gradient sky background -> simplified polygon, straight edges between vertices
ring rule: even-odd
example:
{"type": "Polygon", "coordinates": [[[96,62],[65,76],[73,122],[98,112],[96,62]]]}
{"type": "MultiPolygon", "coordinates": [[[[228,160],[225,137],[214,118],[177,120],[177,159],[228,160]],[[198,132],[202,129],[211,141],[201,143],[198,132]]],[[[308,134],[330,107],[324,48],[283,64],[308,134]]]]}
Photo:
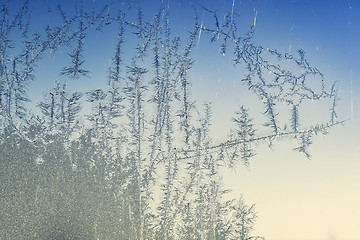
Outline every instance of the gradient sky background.
{"type": "MultiPolygon", "coordinates": [[[[339,91],[342,100],[339,104],[339,116],[347,121],[345,126],[336,127],[325,137],[319,136],[315,138],[311,150],[311,160],[291,150],[295,146],[284,141],[276,143],[272,151],[266,146],[260,146],[257,156],[252,159],[249,169],[239,165],[235,171],[224,171],[226,187],[233,189],[232,194],[236,197],[242,193],[247,204],[256,203],[259,218],[255,226],[257,235],[265,236],[267,240],[351,240],[360,239],[360,112],[360,46],[360,0],[346,0],[221,0],[177,1],[173,0],[170,4],[174,27],[173,31],[181,35],[192,29],[193,19],[191,6],[199,4],[218,11],[220,19],[221,13],[231,10],[233,3],[243,22],[237,24],[243,27],[244,33],[253,21],[254,13],[257,13],[256,29],[254,41],[259,44],[296,55],[298,49],[303,48],[310,63],[320,69],[329,85],[334,81],[338,81],[339,91]]],[[[226,136],[222,133],[229,128],[230,119],[239,104],[245,104],[251,109],[256,109],[256,103],[249,102],[247,94],[240,82],[244,74],[241,68],[235,70],[230,57],[218,54],[218,46],[209,45],[209,37],[200,36],[194,55],[196,61],[191,77],[193,82],[192,97],[200,103],[204,100],[213,102],[214,120],[214,134],[221,140],[226,136]]],[[[102,33],[95,33],[87,39],[86,51],[91,49],[85,66],[93,72],[91,79],[81,79],[70,83],[70,89],[84,92],[105,85],[109,59],[113,52],[116,31],[102,33]]],[[[37,80],[29,87],[30,97],[37,104],[42,98],[41,92],[53,86],[53,80],[60,79],[58,70],[70,61],[63,51],[54,58],[46,56],[37,69],[37,80]]],[[[139,4],[146,15],[152,16],[162,4],[160,0],[143,1],[139,4]]],[[[53,19],[34,14],[33,26],[36,28],[53,19]]],[[[209,15],[199,8],[199,18],[203,24],[212,20],[209,15]]],[[[318,110],[311,105],[304,117],[310,119],[317,116],[318,110]]],[[[72,10],[72,1],[61,1],[68,10],[72,10]]],[[[37,1],[35,12],[40,11],[44,1],[37,1]]],[[[94,0],[91,4],[102,3],[94,0]]]]}
{"type": "MultiPolygon", "coordinates": [[[[245,199],[249,202],[256,202],[259,218],[256,225],[256,232],[271,240],[301,239],[305,240],[318,239],[360,239],[360,233],[360,128],[359,115],[360,101],[359,97],[360,83],[360,56],[360,1],[283,1],[259,0],[255,2],[255,7],[258,12],[255,39],[261,44],[284,51],[289,51],[294,54],[300,48],[304,49],[310,62],[323,72],[327,81],[339,81],[340,95],[342,99],[339,108],[341,116],[348,121],[344,127],[338,127],[332,130],[325,138],[319,136],[314,142],[311,149],[312,158],[309,160],[291,150],[292,146],[285,142],[281,142],[274,147],[273,151],[265,147],[261,149],[251,163],[250,171],[240,166],[235,173],[229,172],[225,178],[234,194],[244,194],[245,199]]],[[[228,91],[236,92],[236,83],[228,88],[223,86],[218,94],[220,99],[228,95],[228,91]]],[[[316,115],[314,111],[305,117],[312,118],[316,115]]]]}

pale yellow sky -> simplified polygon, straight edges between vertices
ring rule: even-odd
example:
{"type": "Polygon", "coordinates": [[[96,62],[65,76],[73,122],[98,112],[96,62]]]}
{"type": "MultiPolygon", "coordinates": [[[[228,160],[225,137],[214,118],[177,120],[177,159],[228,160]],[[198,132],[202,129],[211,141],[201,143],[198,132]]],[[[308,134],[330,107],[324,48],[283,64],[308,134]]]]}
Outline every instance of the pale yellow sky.
{"type": "MultiPolygon", "coordinates": [[[[340,118],[348,121],[344,126],[339,126],[331,130],[327,136],[316,136],[310,149],[311,160],[292,150],[294,143],[282,142],[275,142],[273,151],[263,145],[257,151],[258,155],[250,160],[250,170],[239,164],[235,172],[226,170],[223,175],[226,187],[233,190],[229,195],[237,197],[242,193],[246,204],[256,203],[258,217],[254,232],[268,240],[360,240],[360,142],[359,91],[360,87],[358,61],[360,54],[358,44],[354,44],[358,36],[358,26],[360,22],[355,12],[360,7],[357,1],[329,1],[328,5],[320,1],[287,1],[290,6],[298,4],[299,8],[287,8],[278,1],[258,1],[257,5],[259,13],[256,34],[256,38],[261,44],[296,54],[297,49],[304,48],[311,64],[318,67],[325,76],[327,87],[334,81],[338,81],[339,93],[342,99],[338,108],[340,118]],[[307,13],[308,19],[302,16],[307,13]]],[[[239,83],[243,76],[242,72],[233,73],[228,65],[222,63],[226,58],[217,61],[216,69],[212,69],[215,74],[204,71],[195,76],[193,83],[195,98],[201,97],[213,102],[215,136],[224,136],[224,130],[229,128],[229,117],[233,116],[234,106],[243,104],[247,106],[255,120],[263,108],[256,108],[254,101],[239,83]],[[201,92],[200,96],[195,94],[201,92]]],[[[316,108],[310,104],[305,111],[304,120],[311,120],[328,113],[329,107],[316,108]]],[[[200,63],[196,66],[206,69],[207,63],[200,63]]],[[[201,53],[201,44],[198,49],[201,53]]]]}
{"type": "Polygon", "coordinates": [[[225,174],[225,182],[233,191],[234,196],[242,193],[248,204],[256,202],[259,217],[255,226],[257,234],[265,236],[267,240],[360,240],[360,163],[359,159],[360,151],[359,123],[357,129],[351,129],[350,124],[344,127],[339,127],[324,138],[320,137],[315,141],[311,149],[312,159],[308,160],[290,149],[287,143],[281,143],[274,147],[274,152],[265,148],[252,160],[250,170],[239,165],[236,173],[225,174]],[[351,144],[351,134],[355,138],[351,144]]]}

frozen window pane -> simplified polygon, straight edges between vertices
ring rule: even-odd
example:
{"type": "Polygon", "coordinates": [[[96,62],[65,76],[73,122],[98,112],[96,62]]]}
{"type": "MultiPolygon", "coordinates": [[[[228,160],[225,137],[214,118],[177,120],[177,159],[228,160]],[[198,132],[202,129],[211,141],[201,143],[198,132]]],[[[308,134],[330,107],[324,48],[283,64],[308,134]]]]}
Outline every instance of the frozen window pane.
{"type": "Polygon", "coordinates": [[[355,1],[331,1],[326,3],[309,1],[265,1],[261,0],[199,1],[150,0],[146,1],[27,1],[2,1],[0,10],[0,239],[265,239],[354,239],[359,235],[360,213],[357,206],[359,201],[359,154],[358,93],[358,52],[359,4],[355,1]]]}

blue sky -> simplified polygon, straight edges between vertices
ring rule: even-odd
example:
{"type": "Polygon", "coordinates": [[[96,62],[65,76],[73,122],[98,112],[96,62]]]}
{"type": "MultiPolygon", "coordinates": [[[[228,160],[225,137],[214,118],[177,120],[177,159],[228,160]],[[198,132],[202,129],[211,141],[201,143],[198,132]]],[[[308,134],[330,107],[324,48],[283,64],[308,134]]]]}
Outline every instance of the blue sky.
{"type": "MultiPolygon", "coordinates": [[[[225,174],[228,183],[235,189],[234,194],[243,193],[248,200],[256,202],[259,213],[259,218],[256,228],[258,233],[271,240],[292,239],[357,239],[360,234],[358,227],[360,223],[360,213],[358,209],[360,182],[359,172],[360,168],[359,160],[360,132],[359,109],[360,103],[359,94],[360,86],[359,75],[360,49],[358,44],[360,39],[360,3],[356,1],[259,1],[254,4],[258,13],[255,38],[258,43],[284,51],[289,51],[294,54],[299,48],[303,48],[309,61],[320,69],[328,82],[339,81],[339,92],[342,99],[339,109],[342,117],[348,120],[345,126],[334,129],[328,136],[316,139],[311,149],[312,159],[307,160],[293,152],[287,142],[280,142],[272,151],[264,147],[253,160],[249,170],[239,168],[236,173],[225,174]]],[[[312,119],[317,112],[311,112],[306,117],[312,119]]],[[[226,95],[225,89],[222,95],[226,95]]]]}
{"type": "MultiPolygon", "coordinates": [[[[250,1],[234,1],[237,10],[245,15],[244,19],[253,17],[254,9],[257,14],[255,38],[256,43],[296,55],[297,49],[304,49],[309,62],[320,69],[329,85],[338,80],[339,93],[342,100],[339,105],[339,115],[347,121],[345,126],[334,129],[329,135],[315,139],[311,149],[312,159],[308,160],[291,150],[293,146],[286,141],[278,143],[272,150],[263,145],[251,163],[250,169],[240,167],[234,172],[225,172],[225,181],[233,190],[234,197],[242,193],[249,202],[256,202],[259,218],[255,227],[257,233],[271,240],[356,239],[360,236],[360,212],[358,206],[360,199],[359,155],[360,137],[360,96],[360,71],[359,67],[360,57],[360,1],[285,1],[255,0],[254,4],[250,1]]],[[[194,95],[212,100],[215,114],[214,125],[219,136],[231,124],[229,118],[238,104],[247,104],[251,111],[255,106],[239,82],[243,73],[241,69],[233,70],[227,57],[213,58],[205,37],[200,41],[197,54],[199,71],[194,79],[194,95]]],[[[313,119],[319,114],[325,114],[326,110],[310,105],[304,118],[313,119]]],[[[219,9],[231,9],[233,1],[214,1],[211,6],[220,6],[219,9]]]]}
{"type": "MultiPolygon", "coordinates": [[[[327,137],[317,137],[311,149],[312,157],[310,161],[291,150],[292,146],[285,141],[277,144],[273,151],[263,146],[251,163],[250,170],[240,166],[235,172],[225,173],[225,180],[235,196],[243,193],[247,203],[256,202],[259,218],[255,226],[257,234],[264,235],[268,240],[357,239],[360,235],[360,211],[358,205],[360,201],[360,164],[358,160],[360,141],[360,79],[360,2],[356,0],[329,0],[325,1],[287,0],[199,0],[197,1],[170,1],[170,7],[174,26],[173,33],[183,35],[192,29],[192,4],[198,6],[199,19],[204,25],[212,21],[211,16],[199,7],[203,5],[218,12],[219,16],[232,9],[233,3],[235,12],[240,14],[238,26],[245,32],[256,14],[256,27],[254,41],[269,48],[275,48],[282,52],[289,52],[295,55],[298,49],[304,49],[309,62],[320,69],[324,75],[329,87],[333,81],[338,81],[339,91],[342,100],[339,106],[339,113],[342,118],[348,120],[345,126],[335,128],[327,137]]],[[[191,78],[193,82],[192,97],[200,102],[204,100],[212,101],[214,110],[214,134],[220,139],[226,137],[220,133],[229,127],[231,117],[238,104],[246,104],[251,109],[257,110],[256,103],[249,101],[250,97],[239,82],[244,73],[241,67],[235,69],[229,56],[220,56],[217,45],[209,45],[209,38],[204,35],[199,36],[198,45],[193,54],[196,61],[191,78]]],[[[106,72],[114,44],[114,30],[110,29],[101,33],[93,33],[87,46],[90,51],[85,64],[92,72],[92,79],[80,79],[70,83],[70,88],[77,91],[86,91],[100,87],[106,83],[106,72]]],[[[32,98],[36,104],[41,98],[41,92],[52,86],[55,79],[61,79],[58,70],[70,61],[65,50],[53,57],[45,56],[37,71],[38,79],[29,87],[32,98]]],[[[162,3],[158,0],[144,1],[139,4],[145,15],[151,16],[162,3]]],[[[55,20],[51,16],[35,15],[34,23],[36,27],[55,20]]],[[[317,114],[315,106],[310,106],[305,117],[311,119],[317,114]]],[[[70,11],[72,1],[62,1],[70,11]]],[[[100,3],[94,0],[89,2],[100,3]]]]}

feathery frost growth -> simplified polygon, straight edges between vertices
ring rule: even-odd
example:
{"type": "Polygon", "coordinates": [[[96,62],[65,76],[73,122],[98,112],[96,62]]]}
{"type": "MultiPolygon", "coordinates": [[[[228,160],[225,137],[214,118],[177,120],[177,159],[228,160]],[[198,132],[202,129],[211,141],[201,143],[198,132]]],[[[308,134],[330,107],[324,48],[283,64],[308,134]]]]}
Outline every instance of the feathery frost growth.
{"type": "Polygon", "coordinates": [[[235,7],[220,21],[218,12],[195,3],[193,24],[187,36],[177,36],[172,23],[171,1],[154,1],[161,7],[155,12],[145,11],[134,1],[75,1],[71,8],[57,1],[20,1],[4,0],[0,6],[0,233],[0,239],[241,239],[264,239],[252,234],[256,213],[254,205],[247,206],[242,198],[232,199],[227,196],[228,190],[223,186],[221,173],[224,168],[236,168],[239,162],[248,167],[258,145],[274,142],[283,137],[298,143],[293,149],[310,157],[308,150],[314,136],[319,133],[326,134],[331,127],[342,123],[335,112],[339,98],[335,84],[328,90],[323,74],[306,59],[304,50],[300,50],[296,56],[253,43],[256,20],[245,33],[246,26],[240,21],[235,7]],[[255,95],[263,107],[262,118],[253,120],[251,107],[241,105],[232,117],[233,125],[224,141],[215,140],[211,134],[213,113],[209,102],[199,106],[191,95],[191,69],[195,67],[197,59],[193,54],[201,35],[219,48],[220,54],[231,58],[228,63],[244,69],[245,75],[238,77],[246,90],[255,95]],[[44,99],[38,103],[32,103],[27,89],[30,85],[42,80],[38,76],[45,58],[63,59],[62,52],[67,53],[71,63],[57,68],[58,79],[46,79],[56,83],[51,89],[44,89],[44,99]],[[87,70],[88,63],[94,57],[90,38],[96,34],[101,37],[101,45],[114,45],[113,53],[109,52],[109,62],[96,64],[106,66],[107,75],[100,79],[96,69],[87,70]],[[329,104],[329,121],[305,121],[302,111],[308,102],[315,104],[329,104]],[[32,13],[42,10],[44,17],[51,16],[51,22],[41,27],[32,25],[32,13]],[[95,77],[102,87],[86,89],[87,82],[95,77]],[[80,82],[84,91],[69,91],[80,82]],[[206,16],[199,24],[198,10],[206,16]]]}

